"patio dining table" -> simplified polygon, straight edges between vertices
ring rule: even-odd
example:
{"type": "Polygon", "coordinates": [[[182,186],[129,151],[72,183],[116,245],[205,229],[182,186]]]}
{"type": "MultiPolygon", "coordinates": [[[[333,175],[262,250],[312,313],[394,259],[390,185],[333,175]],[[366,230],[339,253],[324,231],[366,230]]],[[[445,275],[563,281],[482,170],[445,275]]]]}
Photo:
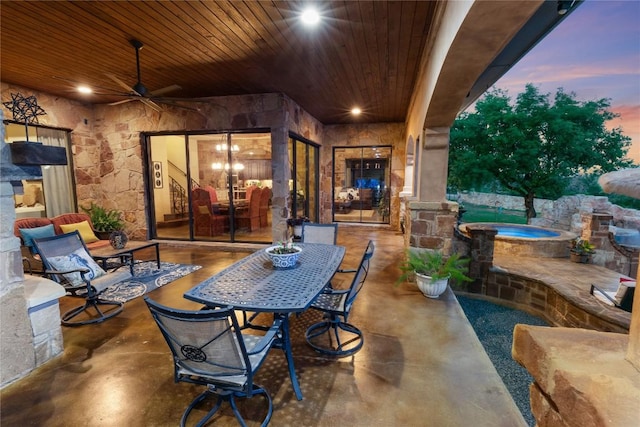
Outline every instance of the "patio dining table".
{"type": "Polygon", "coordinates": [[[298,399],[302,401],[302,395],[295,371],[291,347],[289,327],[289,314],[305,311],[332,278],[344,258],[345,250],[343,246],[307,243],[298,245],[303,249],[298,262],[294,267],[285,269],[275,268],[264,250],[259,250],[230,266],[199,284],[184,294],[185,298],[212,307],[231,306],[237,310],[272,313],[282,321],[282,335],[278,345],[285,353],[292,385],[298,399]]]}

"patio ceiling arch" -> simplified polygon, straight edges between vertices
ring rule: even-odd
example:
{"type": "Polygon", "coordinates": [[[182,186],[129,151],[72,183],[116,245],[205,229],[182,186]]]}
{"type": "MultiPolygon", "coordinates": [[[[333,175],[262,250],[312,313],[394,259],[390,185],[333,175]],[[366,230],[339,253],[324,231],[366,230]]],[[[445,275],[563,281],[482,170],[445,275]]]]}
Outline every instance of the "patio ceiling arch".
{"type": "MultiPolygon", "coordinates": [[[[424,128],[450,127],[460,111],[477,80],[492,65],[494,60],[522,27],[536,12],[543,1],[495,2],[476,1],[471,4],[460,2],[447,3],[451,10],[451,15],[447,22],[447,27],[456,23],[458,29],[441,27],[442,31],[447,33],[447,38],[452,41],[442,58],[440,67],[430,77],[434,83],[424,120],[424,128]],[[469,9],[464,13],[465,7],[469,9]]],[[[505,71],[513,65],[509,64],[505,71]]],[[[489,86],[480,89],[486,90],[489,86]]]]}

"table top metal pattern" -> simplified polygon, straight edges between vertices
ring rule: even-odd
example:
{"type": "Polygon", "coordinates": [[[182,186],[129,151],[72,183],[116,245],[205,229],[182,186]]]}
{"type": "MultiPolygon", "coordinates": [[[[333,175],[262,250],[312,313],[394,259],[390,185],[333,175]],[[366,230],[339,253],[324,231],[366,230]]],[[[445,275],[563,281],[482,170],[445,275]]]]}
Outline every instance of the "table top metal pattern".
{"type": "Polygon", "coordinates": [[[230,305],[236,308],[251,311],[282,312],[293,312],[305,310],[330,280],[342,261],[346,249],[342,246],[320,244],[298,244],[303,249],[296,266],[286,269],[275,269],[264,250],[260,250],[237,262],[201,283],[184,294],[185,298],[205,304],[223,306],[230,305]]]}

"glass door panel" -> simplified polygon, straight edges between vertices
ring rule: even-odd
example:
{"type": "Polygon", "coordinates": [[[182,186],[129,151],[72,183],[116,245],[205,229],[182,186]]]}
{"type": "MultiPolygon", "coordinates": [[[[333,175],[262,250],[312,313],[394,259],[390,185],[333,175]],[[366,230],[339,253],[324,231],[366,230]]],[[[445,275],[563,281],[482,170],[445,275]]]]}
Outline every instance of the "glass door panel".
{"type": "Polygon", "coordinates": [[[313,222],[318,222],[319,214],[318,194],[319,190],[318,179],[318,146],[294,136],[290,137],[288,146],[291,172],[291,179],[289,183],[290,199],[290,216],[296,218],[307,218],[313,222]]]}
{"type": "Polygon", "coordinates": [[[334,147],[334,221],[354,222],[389,223],[389,192],[391,147],[372,147],[344,148],[334,147]]]}
{"type": "Polygon", "coordinates": [[[153,216],[155,220],[156,238],[190,239],[189,214],[189,199],[188,195],[189,189],[186,149],[186,138],[182,135],[167,135],[165,136],[153,136],[149,138],[149,144],[151,157],[150,168],[150,186],[153,196],[153,216]]]}
{"type": "Polygon", "coordinates": [[[271,212],[272,182],[271,136],[269,132],[264,133],[232,133],[228,144],[230,162],[227,166],[229,173],[229,187],[233,190],[229,193],[232,200],[234,219],[233,223],[234,235],[234,241],[267,243],[272,241],[271,227],[272,223],[271,212]]]}

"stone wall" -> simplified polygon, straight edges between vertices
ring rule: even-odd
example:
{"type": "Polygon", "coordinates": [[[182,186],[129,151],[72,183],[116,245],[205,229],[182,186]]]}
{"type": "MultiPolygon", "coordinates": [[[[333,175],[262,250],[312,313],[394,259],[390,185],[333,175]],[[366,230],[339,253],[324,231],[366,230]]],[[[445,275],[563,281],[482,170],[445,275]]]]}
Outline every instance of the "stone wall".
{"type": "MultiPolygon", "coordinates": [[[[571,196],[564,196],[554,201],[543,199],[534,199],[534,205],[538,217],[533,218],[530,225],[535,225],[580,233],[582,225],[581,215],[585,213],[610,213],[612,217],[612,224],[619,227],[640,229],[640,211],[621,207],[610,203],[607,197],[603,196],[575,195],[571,196]]],[[[463,203],[507,209],[524,211],[524,201],[523,197],[486,193],[469,192],[451,196],[453,199],[463,203]]]]}

